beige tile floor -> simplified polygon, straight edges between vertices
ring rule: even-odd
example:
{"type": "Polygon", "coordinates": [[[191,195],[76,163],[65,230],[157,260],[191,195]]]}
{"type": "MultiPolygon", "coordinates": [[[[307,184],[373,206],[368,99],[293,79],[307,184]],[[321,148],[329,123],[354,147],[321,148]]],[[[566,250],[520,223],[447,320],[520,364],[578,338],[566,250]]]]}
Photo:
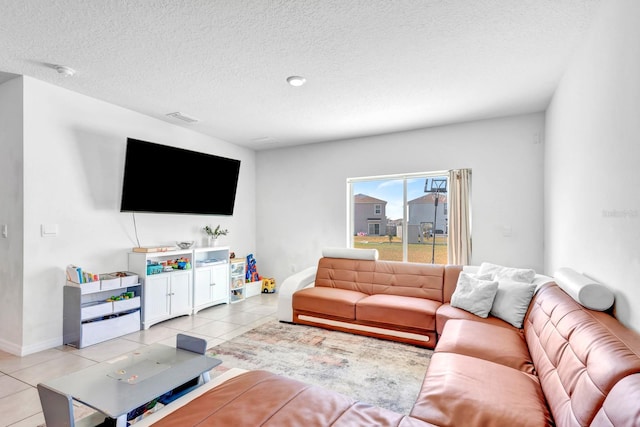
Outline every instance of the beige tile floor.
{"type": "Polygon", "coordinates": [[[159,343],[175,346],[176,334],[183,332],[206,339],[210,348],[256,327],[263,323],[276,318],[277,294],[261,294],[237,303],[220,305],[203,310],[194,315],[175,318],[152,326],[148,330],[144,330],[81,349],[63,346],[22,357],[16,356],[0,351],[0,426],[25,427],[34,427],[45,423],[36,387],[39,382],[58,377],[100,362],[105,361],[153,343],[159,343]]]}

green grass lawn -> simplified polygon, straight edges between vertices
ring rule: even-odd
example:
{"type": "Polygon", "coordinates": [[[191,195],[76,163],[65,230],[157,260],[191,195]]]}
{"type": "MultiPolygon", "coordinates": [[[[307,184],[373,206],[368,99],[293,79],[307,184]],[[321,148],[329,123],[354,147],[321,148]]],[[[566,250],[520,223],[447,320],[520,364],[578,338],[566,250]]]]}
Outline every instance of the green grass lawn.
{"type": "MultiPolygon", "coordinates": [[[[402,241],[395,236],[390,243],[388,236],[354,236],[354,248],[377,249],[379,253],[379,259],[384,260],[402,261],[402,241]]],[[[432,239],[427,239],[425,243],[408,245],[408,262],[431,263],[432,255],[432,239]]],[[[447,238],[437,234],[435,248],[435,258],[434,262],[437,264],[447,264],[448,257],[447,252],[447,238]]]]}

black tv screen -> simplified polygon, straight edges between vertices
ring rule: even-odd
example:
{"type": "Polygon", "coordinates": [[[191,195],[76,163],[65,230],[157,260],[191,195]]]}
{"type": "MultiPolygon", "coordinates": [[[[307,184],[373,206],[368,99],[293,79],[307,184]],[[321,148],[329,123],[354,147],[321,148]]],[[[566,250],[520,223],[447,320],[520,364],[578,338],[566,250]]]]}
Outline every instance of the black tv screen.
{"type": "Polygon", "coordinates": [[[121,212],[143,212],[223,215],[233,215],[240,165],[240,161],[233,159],[167,146],[131,138],[127,138],[121,205],[121,212]]]}

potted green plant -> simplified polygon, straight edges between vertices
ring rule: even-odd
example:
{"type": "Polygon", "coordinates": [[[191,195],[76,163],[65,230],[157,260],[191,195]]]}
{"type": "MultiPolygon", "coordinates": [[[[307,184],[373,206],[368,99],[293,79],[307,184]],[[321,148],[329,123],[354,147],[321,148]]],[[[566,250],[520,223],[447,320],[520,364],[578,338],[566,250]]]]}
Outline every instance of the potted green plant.
{"type": "Polygon", "coordinates": [[[216,246],[217,244],[217,240],[219,236],[227,235],[228,234],[228,230],[226,229],[222,229],[220,225],[217,225],[215,229],[213,229],[208,225],[206,225],[203,229],[206,234],[207,234],[209,242],[209,246],[216,246]]]}

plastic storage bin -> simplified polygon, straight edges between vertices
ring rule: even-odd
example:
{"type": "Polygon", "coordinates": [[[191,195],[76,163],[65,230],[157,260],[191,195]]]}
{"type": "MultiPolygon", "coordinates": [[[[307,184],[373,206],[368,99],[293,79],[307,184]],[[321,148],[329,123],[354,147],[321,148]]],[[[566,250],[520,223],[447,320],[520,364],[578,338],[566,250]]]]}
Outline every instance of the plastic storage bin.
{"type": "Polygon", "coordinates": [[[147,265],[147,275],[149,275],[158,274],[163,272],[163,266],[158,264],[149,264],[151,265],[147,265]]]}

